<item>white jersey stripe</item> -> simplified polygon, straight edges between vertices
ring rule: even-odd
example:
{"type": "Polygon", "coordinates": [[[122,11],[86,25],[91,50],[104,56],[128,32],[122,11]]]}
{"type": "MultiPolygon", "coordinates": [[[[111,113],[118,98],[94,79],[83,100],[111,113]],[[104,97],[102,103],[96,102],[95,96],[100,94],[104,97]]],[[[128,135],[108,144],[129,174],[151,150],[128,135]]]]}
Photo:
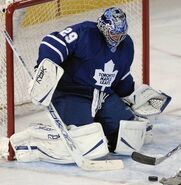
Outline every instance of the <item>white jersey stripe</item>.
{"type": "Polygon", "coordinates": [[[47,35],[47,37],[51,37],[52,38],[64,46],[65,46],[67,54],[68,55],[69,54],[67,46],[65,42],[64,42],[60,39],[55,36],[51,35],[47,35]]]}
{"type": "Polygon", "coordinates": [[[122,77],[121,80],[123,80],[128,76],[130,75],[130,71],[122,77]]]}
{"type": "Polygon", "coordinates": [[[60,56],[61,62],[65,61],[64,60],[62,53],[56,48],[52,45],[44,41],[42,42],[41,43],[41,44],[45,44],[46,45],[52,49],[60,56]]]}

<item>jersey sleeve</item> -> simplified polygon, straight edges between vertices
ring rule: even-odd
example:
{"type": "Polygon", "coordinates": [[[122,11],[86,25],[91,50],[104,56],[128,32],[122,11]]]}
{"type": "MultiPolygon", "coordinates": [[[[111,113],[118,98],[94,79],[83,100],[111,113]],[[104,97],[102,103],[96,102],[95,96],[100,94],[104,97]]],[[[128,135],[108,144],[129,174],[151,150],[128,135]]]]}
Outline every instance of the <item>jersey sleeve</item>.
{"type": "Polygon", "coordinates": [[[76,47],[76,46],[78,39],[78,29],[76,29],[73,27],[67,27],[67,28],[63,30],[60,32],[54,32],[44,37],[40,44],[38,57],[37,64],[38,64],[45,58],[47,58],[59,65],[67,59],[69,55],[72,55],[76,47]]]}

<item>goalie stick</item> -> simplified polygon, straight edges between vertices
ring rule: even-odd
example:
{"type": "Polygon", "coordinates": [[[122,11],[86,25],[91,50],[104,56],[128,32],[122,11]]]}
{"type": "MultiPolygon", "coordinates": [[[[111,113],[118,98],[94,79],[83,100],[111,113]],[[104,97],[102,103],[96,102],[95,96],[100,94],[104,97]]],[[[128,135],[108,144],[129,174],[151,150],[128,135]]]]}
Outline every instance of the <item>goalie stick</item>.
{"type": "MultiPolygon", "coordinates": [[[[54,107],[52,103],[50,103],[50,105],[45,109],[51,120],[51,122],[54,127],[60,136],[62,140],[66,146],[68,151],[77,165],[78,166],[83,169],[86,170],[94,170],[92,171],[99,170],[116,170],[120,169],[124,167],[122,160],[90,160],[85,158],[81,153],[79,149],[74,142],[69,133],[65,125],[54,107]]],[[[30,78],[33,79],[33,76],[26,65],[26,64],[22,58],[18,53],[10,36],[6,30],[4,30],[3,33],[6,39],[13,51],[18,60],[23,66],[26,70],[30,78]]]]}
{"type": "Polygon", "coordinates": [[[140,152],[133,152],[131,158],[132,156],[132,159],[140,163],[151,165],[155,165],[159,164],[164,161],[170,157],[174,154],[181,149],[181,144],[178,145],[178,146],[173,149],[165,155],[161,157],[153,157],[139,153],[140,152]]]}

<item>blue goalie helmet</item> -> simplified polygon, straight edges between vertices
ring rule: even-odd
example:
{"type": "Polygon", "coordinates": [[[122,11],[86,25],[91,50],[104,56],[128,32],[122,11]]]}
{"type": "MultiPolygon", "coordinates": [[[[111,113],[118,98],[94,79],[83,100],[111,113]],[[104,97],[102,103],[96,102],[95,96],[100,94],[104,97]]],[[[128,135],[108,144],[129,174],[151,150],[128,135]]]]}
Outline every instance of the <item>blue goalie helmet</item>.
{"type": "Polygon", "coordinates": [[[113,7],[106,10],[105,11],[102,16],[98,18],[97,25],[98,29],[102,32],[105,37],[109,47],[110,47],[112,52],[116,51],[117,46],[121,43],[120,42],[124,40],[127,34],[128,26],[128,24],[126,18],[126,14],[119,8],[118,8],[113,7]]]}

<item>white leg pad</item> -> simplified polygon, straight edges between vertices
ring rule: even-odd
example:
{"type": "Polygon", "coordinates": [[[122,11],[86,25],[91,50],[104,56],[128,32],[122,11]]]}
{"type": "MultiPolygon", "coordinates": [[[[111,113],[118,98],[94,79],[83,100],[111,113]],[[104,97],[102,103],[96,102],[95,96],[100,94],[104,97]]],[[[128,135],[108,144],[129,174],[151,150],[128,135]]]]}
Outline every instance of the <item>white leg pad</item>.
{"type": "Polygon", "coordinates": [[[144,143],[147,122],[143,120],[144,121],[133,121],[135,120],[130,121],[126,121],[122,120],[121,122],[120,120],[120,126],[119,130],[117,143],[116,147],[115,152],[124,155],[131,155],[133,151],[139,151],[143,145],[144,143]]]}
{"type": "Polygon", "coordinates": [[[144,144],[148,144],[152,143],[153,139],[153,132],[152,127],[153,127],[152,123],[148,123],[147,126],[147,128],[145,136],[144,144]]]}
{"type": "MultiPolygon", "coordinates": [[[[30,127],[26,130],[22,132],[14,134],[10,139],[12,146],[15,151],[16,159],[21,162],[36,161],[40,161],[38,160],[44,161],[63,164],[68,163],[72,163],[74,162],[71,157],[66,147],[55,130],[49,125],[37,124],[39,125],[34,125],[30,127]]],[[[71,127],[69,131],[72,137],[82,153],[86,158],[91,159],[95,159],[107,155],[108,153],[107,141],[102,129],[101,123],[94,123],[79,127],[71,127]]]]}
{"type": "Polygon", "coordinates": [[[0,137],[0,158],[5,158],[6,160],[9,154],[8,152],[9,148],[9,138],[4,137],[0,137]]]}
{"type": "Polygon", "coordinates": [[[153,139],[153,125],[150,121],[149,119],[140,117],[137,117],[137,120],[142,121],[143,121],[147,122],[146,127],[146,131],[145,135],[144,144],[148,144],[152,143],[153,139]]]}

